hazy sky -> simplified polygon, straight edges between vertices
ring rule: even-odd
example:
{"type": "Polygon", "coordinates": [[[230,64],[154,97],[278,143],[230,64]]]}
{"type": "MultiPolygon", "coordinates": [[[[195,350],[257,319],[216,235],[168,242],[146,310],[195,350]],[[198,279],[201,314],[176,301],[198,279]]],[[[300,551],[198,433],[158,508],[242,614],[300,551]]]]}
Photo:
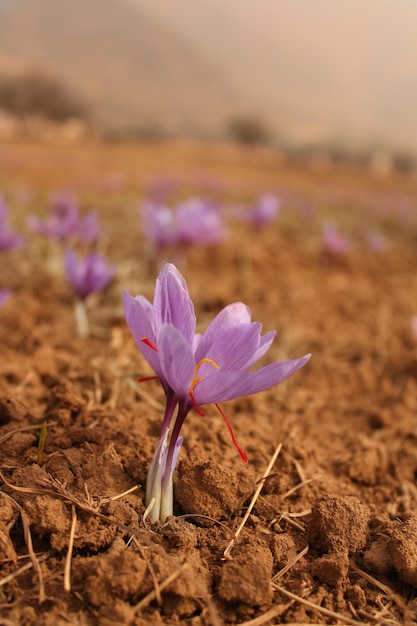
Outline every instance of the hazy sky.
{"type": "Polygon", "coordinates": [[[314,137],[326,123],[337,134],[364,134],[375,138],[386,137],[399,144],[413,142],[417,147],[417,0],[255,0],[156,0],[124,0],[151,12],[186,36],[209,58],[224,68],[237,88],[248,97],[248,108],[266,111],[272,116],[274,110],[290,123],[298,120],[300,133],[314,137]]]}

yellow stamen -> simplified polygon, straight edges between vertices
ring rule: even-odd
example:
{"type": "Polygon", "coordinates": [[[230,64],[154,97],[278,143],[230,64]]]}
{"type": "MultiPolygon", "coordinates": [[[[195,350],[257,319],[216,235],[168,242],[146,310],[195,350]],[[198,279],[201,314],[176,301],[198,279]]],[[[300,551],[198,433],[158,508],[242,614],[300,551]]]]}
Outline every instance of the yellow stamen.
{"type": "Polygon", "coordinates": [[[197,377],[198,370],[199,370],[203,363],[209,363],[216,369],[220,369],[218,365],[214,360],[207,358],[203,358],[195,365],[194,374],[192,382],[190,388],[190,394],[192,394],[197,384],[202,380],[203,380],[204,376],[201,376],[197,377]]]}

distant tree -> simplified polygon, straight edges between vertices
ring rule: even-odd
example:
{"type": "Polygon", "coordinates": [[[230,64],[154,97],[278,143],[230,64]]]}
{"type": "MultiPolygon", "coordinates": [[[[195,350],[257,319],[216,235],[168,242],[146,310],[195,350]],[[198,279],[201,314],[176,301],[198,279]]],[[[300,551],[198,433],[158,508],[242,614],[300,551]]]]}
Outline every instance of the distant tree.
{"type": "Polygon", "coordinates": [[[0,77],[0,108],[21,118],[30,115],[37,115],[49,120],[59,122],[74,118],[86,120],[88,116],[87,108],[80,98],[74,94],[58,79],[48,76],[37,70],[31,70],[17,76],[0,77]]]}
{"type": "Polygon", "coordinates": [[[405,173],[409,173],[415,171],[417,167],[417,159],[415,155],[404,151],[399,151],[393,154],[393,165],[396,170],[405,173]]]}
{"type": "Polygon", "coordinates": [[[268,143],[270,139],[270,133],[263,121],[255,117],[249,116],[243,116],[231,119],[228,124],[227,129],[228,134],[233,140],[246,145],[259,145],[268,143]]]}

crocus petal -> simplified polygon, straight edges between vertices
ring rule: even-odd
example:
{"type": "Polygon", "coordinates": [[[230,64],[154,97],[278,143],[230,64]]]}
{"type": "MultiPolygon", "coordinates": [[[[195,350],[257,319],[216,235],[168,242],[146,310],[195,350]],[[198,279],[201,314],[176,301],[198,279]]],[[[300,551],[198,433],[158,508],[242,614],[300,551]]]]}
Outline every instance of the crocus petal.
{"type": "Polygon", "coordinates": [[[217,338],[220,333],[226,330],[234,327],[240,324],[247,324],[251,322],[251,313],[249,307],[240,302],[236,302],[229,305],[222,309],[209,325],[200,340],[196,353],[196,360],[197,362],[204,358],[210,347],[217,338]]]}
{"type": "Polygon", "coordinates": [[[245,372],[217,371],[207,376],[196,385],[194,392],[194,396],[195,400],[198,405],[216,403],[234,399],[246,395],[250,395],[269,388],[281,382],[304,366],[309,360],[311,355],[307,354],[303,358],[273,363],[262,368],[254,372],[245,372]]]}
{"type": "Polygon", "coordinates": [[[93,293],[101,290],[109,284],[115,273],[115,267],[108,267],[103,257],[96,253],[91,253],[82,259],[78,259],[71,249],[67,249],[64,256],[64,265],[68,280],[80,299],[84,299],[93,293]]]}
{"type": "Polygon", "coordinates": [[[66,273],[70,282],[75,288],[79,285],[81,277],[80,274],[80,267],[77,258],[75,254],[71,249],[67,249],[64,254],[64,264],[66,273]]]}
{"type": "Polygon", "coordinates": [[[160,274],[156,283],[153,307],[154,307],[155,323],[159,326],[166,324],[171,324],[178,329],[189,344],[192,345],[195,329],[196,321],[193,303],[190,298],[185,280],[177,269],[173,264],[166,264],[160,274]]]}
{"type": "Polygon", "coordinates": [[[163,376],[169,386],[177,395],[181,399],[185,401],[188,397],[194,374],[195,365],[194,356],[191,347],[184,338],[180,331],[174,326],[166,324],[160,330],[158,337],[158,351],[160,364],[163,376]]]}
{"type": "Polygon", "coordinates": [[[153,310],[152,306],[146,298],[142,296],[132,297],[126,290],[123,295],[125,318],[137,346],[144,357],[158,375],[161,373],[158,351],[145,344],[142,339],[147,338],[153,344],[156,340],[152,323],[153,315],[153,310]]]}
{"type": "Polygon", "coordinates": [[[153,316],[153,308],[150,302],[143,296],[132,297],[127,291],[124,291],[123,296],[124,310],[128,325],[138,346],[140,346],[142,338],[147,337],[152,341],[155,340],[154,331],[152,324],[153,316]]]}
{"type": "Polygon", "coordinates": [[[203,334],[197,333],[194,336],[193,340],[192,347],[194,353],[196,352],[200,342],[202,335],[203,334]]]}
{"type": "Polygon", "coordinates": [[[178,240],[186,244],[214,245],[224,240],[227,234],[219,210],[213,203],[197,198],[192,198],[176,207],[175,212],[178,229],[178,240]]]}
{"type": "Polygon", "coordinates": [[[79,236],[79,238],[87,243],[93,244],[99,239],[100,231],[98,215],[93,212],[88,212],[84,218],[79,220],[76,229],[75,234],[79,236]]]}
{"type": "Polygon", "coordinates": [[[90,253],[83,262],[84,275],[83,286],[84,295],[87,296],[92,293],[103,290],[110,282],[114,276],[116,269],[115,267],[108,267],[104,259],[101,255],[94,253],[90,253]]]}
{"type": "MultiPolygon", "coordinates": [[[[230,328],[220,332],[203,358],[208,358],[216,363],[221,370],[242,370],[247,362],[249,357],[257,352],[260,341],[260,333],[263,326],[259,323],[251,323],[249,324],[241,324],[236,327],[230,328]]],[[[205,376],[206,372],[207,364],[203,364],[201,368],[201,374],[205,376]]]]}
{"type": "Polygon", "coordinates": [[[257,350],[244,366],[247,369],[256,363],[269,349],[276,335],[276,331],[270,331],[261,336],[260,339],[259,346],[257,350]]]}
{"type": "Polygon", "coordinates": [[[151,201],[146,201],[142,208],[142,227],[146,238],[154,245],[162,248],[176,242],[178,237],[177,226],[173,211],[167,206],[159,202],[151,201]]]}

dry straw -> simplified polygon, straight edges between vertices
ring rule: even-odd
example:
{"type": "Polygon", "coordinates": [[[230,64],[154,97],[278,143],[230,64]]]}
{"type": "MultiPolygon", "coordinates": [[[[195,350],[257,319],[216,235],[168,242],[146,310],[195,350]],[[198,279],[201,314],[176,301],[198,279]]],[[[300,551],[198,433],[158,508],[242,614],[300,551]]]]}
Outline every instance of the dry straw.
{"type": "Polygon", "coordinates": [[[279,443],[273,454],[265,472],[262,478],[259,482],[258,486],[254,494],[246,512],[239,526],[236,531],[234,536],[227,546],[223,554],[223,558],[227,559],[230,558],[230,554],[233,547],[235,543],[243,529],[260,494],[265,482],[271,471],[282,448],[282,443],[279,443]]]}

